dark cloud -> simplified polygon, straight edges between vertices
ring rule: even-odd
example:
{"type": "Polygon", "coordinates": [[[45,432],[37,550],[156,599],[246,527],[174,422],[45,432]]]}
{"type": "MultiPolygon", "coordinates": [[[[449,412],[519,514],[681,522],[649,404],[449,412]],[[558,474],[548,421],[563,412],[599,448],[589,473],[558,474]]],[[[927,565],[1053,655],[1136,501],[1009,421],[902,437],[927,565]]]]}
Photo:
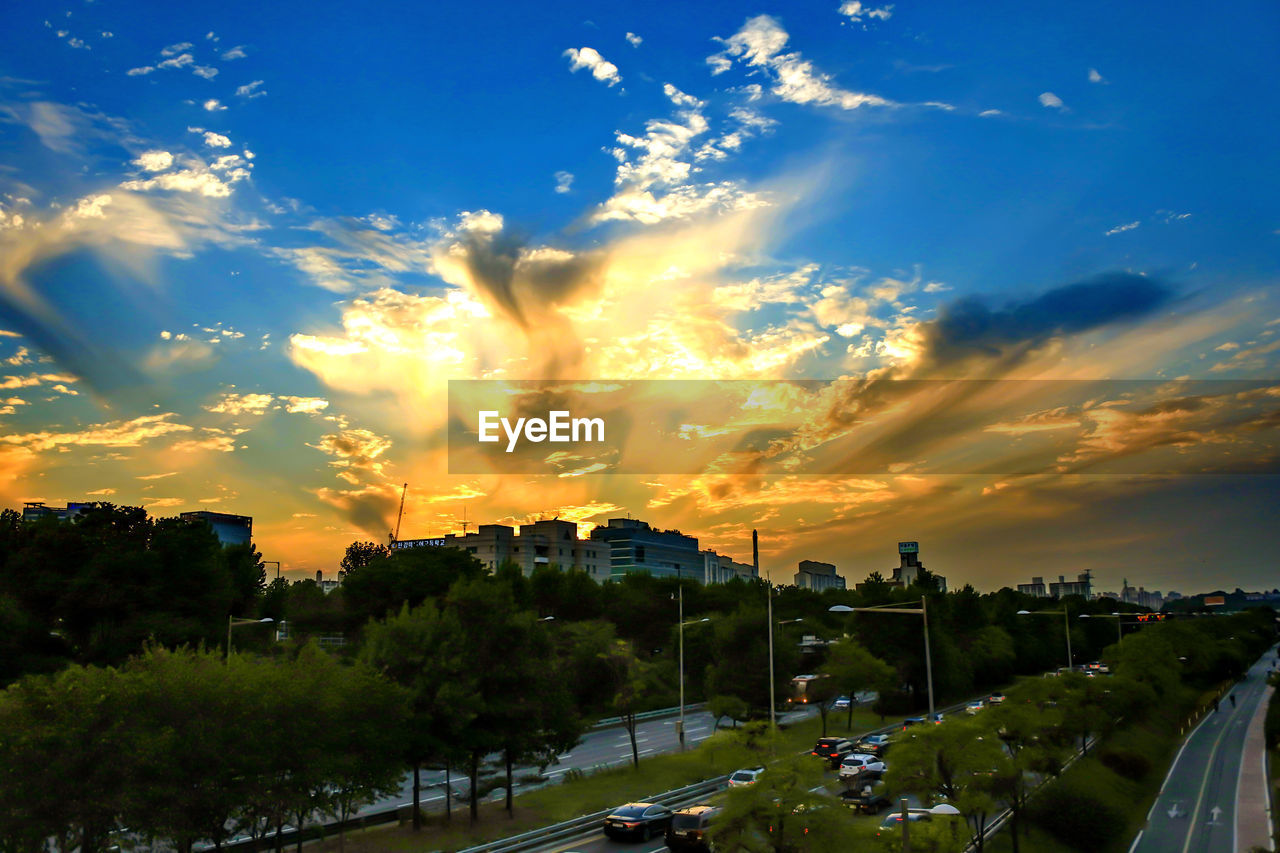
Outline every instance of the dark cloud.
{"type": "Polygon", "coordinates": [[[599,290],[604,259],[601,253],[574,254],[547,250],[528,250],[525,241],[508,231],[495,233],[470,233],[463,238],[464,262],[474,284],[500,310],[526,330],[552,308],[574,301],[579,295],[599,290]]]}
{"type": "Polygon", "coordinates": [[[981,297],[965,297],[943,307],[937,319],[923,325],[926,344],[920,369],[927,372],[973,359],[996,359],[1016,357],[1054,337],[1078,334],[1108,325],[1131,321],[1148,315],[1170,302],[1175,294],[1169,286],[1150,277],[1121,272],[1113,272],[1051,290],[1029,301],[994,309],[981,297]]]}

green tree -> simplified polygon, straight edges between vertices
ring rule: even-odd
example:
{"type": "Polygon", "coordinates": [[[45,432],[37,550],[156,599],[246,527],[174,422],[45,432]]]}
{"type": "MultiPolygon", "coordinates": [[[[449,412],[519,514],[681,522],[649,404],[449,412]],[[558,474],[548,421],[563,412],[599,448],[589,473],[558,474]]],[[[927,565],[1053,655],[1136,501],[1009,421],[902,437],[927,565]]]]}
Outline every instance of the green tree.
{"type": "Polygon", "coordinates": [[[707,710],[715,719],[714,728],[719,729],[720,721],[726,717],[732,719],[736,723],[747,718],[749,710],[745,702],[740,697],[724,695],[717,695],[710,698],[707,703],[707,710]]]}
{"type": "Polygon", "coordinates": [[[873,655],[864,647],[850,638],[829,647],[828,657],[822,671],[830,676],[833,685],[850,698],[845,729],[851,732],[853,712],[857,694],[862,691],[873,690],[884,692],[890,689],[897,680],[897,673],[893,668],[873,655]]]}
{"type": "Polygon", "coordinates": [[[637,714],[648,707],[650,697],[659,689],[655,679],[654,666],[638,658],[630,644],[623,640],[617,640],[607,654],[606,658],[612,677],[611,681],[614,687],[613,707],[618,713],[629,736],[633,759],[633,767],[638,768],[639,758],[636,732],[637,714]]]}
{"type": "Polygon", "coordinates": [[[379,543],[358,541],[352,543],[347,547],[339,566],[339,579],[345,579],[348,574],[367,567],[390,556],[392,549],[379,543]]]}
{"type": "Polygon", "coordinates": [[[826,853],[853,849],[861,842],[852,834],[852,825],[842,807],[828,795],[822,793],[823,765],[808,754],[783,758],[768,765],[753,785],[730,789],[723,811],[711,825],[709,839],[716,849],[757,852],[774,851],[778,853],[826,853]]]}

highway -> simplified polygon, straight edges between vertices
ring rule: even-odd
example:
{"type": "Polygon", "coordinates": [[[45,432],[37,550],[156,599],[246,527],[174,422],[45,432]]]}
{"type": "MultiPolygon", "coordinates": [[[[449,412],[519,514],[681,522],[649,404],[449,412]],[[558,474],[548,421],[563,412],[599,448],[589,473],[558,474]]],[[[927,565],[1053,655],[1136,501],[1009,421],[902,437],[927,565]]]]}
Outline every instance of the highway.
{"type": "Polygon", "coordinates": [[[1250,724],[1267,709],[1264,699],[1271,695],[1264,679],[1276,660],[1274,648],[1251,667],[1245,678],[1228,691],[1235,701],[1224,695],[1216,712],[1209,712],[1189,735],[1171,767],[1161,793],[1148,816],[1147,824],[1129,853],[1235,853],[1239,849],[1248,849],[1251,844],[1241,847],[1236,840],[1255,837],[1260,821],[1265,835],[1266,815],[1256,813],[1259,792],[1241,791],[1242,777],[1254,778],[1245,772],[1249,752],[1261,752],[1260,727],[1250,724]],[[1238,807],[1242,802],[1255,804],[1242,813],[1238,807]]]}

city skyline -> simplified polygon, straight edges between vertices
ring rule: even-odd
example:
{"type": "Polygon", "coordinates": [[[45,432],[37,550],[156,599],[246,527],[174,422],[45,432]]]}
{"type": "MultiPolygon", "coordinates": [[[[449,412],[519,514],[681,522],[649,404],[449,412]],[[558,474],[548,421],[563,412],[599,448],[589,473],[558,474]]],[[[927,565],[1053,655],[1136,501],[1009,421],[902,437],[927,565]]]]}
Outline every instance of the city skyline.
{"type": "Polygon", "coordinates": [[[1261,2],[1163,8],[1158,18],[1137,3],[1010,11],[838,0],[710,8],[662,5],[375,9],[357,23],[332,3],[154,10],[141,3],[77,2],[4,11],[0,59],[0,504],[105,500],[166,516],[201,509],[253,516],[255,543],[293,578],[335,571],[347,543],[388,538],[407,481],[402,538],[441,536],[471,522],[518,524],[546,515],[590,526],[629,512],[659,527],[696,531],[702,546],[741,560],[757,527],[764,575],[809,559],[834,563],[851,582],[892,566],[894,542],[920,540],[930,569],[983,590],[1083,571],[1161,589],[1272,588],[1280,409],[1280,162],[1274,40],[1280,9],[1261,2]],[[447,380],[846,380],[845,397],[783,390],[723,413],[725,398],[633,399],[625,412],[671,431],[631,430],[619,452],[657,458],[672,441],[721,440],[727,449],[696,474],[448,474],[447,380]],[[764,441],[802,461],[873,457],[870,473],[759,473],[764,441]],[[1082,391],[1077,400],[1037,396],[1064,379],[1082,391]],[[953,380],[1000,380],[982,393],[958,391],[953,380]],[[1144,380],[1140,391],[1105,383],[1144,380]]]}

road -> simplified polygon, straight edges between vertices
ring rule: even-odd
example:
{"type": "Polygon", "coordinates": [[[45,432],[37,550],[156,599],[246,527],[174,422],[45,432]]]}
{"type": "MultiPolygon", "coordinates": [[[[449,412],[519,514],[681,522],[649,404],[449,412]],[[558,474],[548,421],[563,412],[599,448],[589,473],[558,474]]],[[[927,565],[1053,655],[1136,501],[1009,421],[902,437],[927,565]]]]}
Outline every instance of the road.
{"type": "Polygon", "coordinates": [[[1241,792],[1241,780],[1253,739],[1249,737],[1252,722],[1257,714],[1265,712],[1264,697],[1271,695],[1265,684],[1266,675],[1276,659],[1274,649],[1250,668],[1245,678],[1230,690],[1235,702],[1224,696],[1217,712],[1210,712],[1188,737],[1170,769],[1161,793],[1148,816],[1147,825],[1131,849],[1134,853],[1237,853],[1237,837],[1246,838],[1259,817],[1250,810],[1240,814],[1238,803],[1258,800],[1247,791],[1241,792]]]}

